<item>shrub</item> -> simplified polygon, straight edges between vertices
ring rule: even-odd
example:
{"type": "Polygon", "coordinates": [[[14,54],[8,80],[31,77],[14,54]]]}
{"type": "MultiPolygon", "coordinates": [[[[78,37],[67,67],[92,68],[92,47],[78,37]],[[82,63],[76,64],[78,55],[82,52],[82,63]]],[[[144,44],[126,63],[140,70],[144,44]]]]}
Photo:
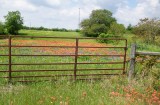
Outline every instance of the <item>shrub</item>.
{"type": "Polygon", "coordinates": [[[155,18],[151,19],[146,18],[144,19],[140,19],[140,21],[133,29],[134,34],[138,36],[138,37],[143,39],[144,41],[145,42],[150,44],[151,43],[155,43],[156,39],[160,36],[160,27],[159,29],[160,25],[160,20],[155,18]]]}
{"type": "Polygon", "coordinates": [[[110,27],[109,33],[116,35],[123,35],[125,32],[126,31],[124,25],[123,24],[119,24],[115,22],[113,22],[110,27]]]}
{"type": "MultiPolygon", "coordinates": [[[[110,34],[101,33],[98,38],[109,38],[113,36],[114,35],[110,34]]],[[[98,39],[97,41],[101,43],[108,43],[112,41],[105,39],[104,39],[98,39]]]]}

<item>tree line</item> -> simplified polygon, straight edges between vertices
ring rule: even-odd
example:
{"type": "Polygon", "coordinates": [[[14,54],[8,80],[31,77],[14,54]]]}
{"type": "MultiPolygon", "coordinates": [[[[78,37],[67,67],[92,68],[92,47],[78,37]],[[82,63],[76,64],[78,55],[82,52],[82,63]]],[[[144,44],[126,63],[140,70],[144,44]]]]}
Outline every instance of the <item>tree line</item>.
{"type": "Polygon", "coordinates": [[[73,30],[68,30],[64,28],[46,28],[42,26],[40,27],[32,27],[24,26],[23,23],[23,17],[22,17],[20,12],[18,11],[9,11],[7,15],[5,17],[4,15],[5,21],[4,23],[0,22],[0,35],[3,34],[8,34],[17,35],[19,30],[21,29],[34,30],[56,31],[65,31],[63,32],[74,31],[81,32],[84,36],[91,37],[99,37],[104,38],[118,36],[122,36],[127,31],[134,34],[140,38],[143,38],[145,42],[149,43],[150,42],[155,42],[160,34],[160,20],[157,18],[151,18],[153,19],[148,18],[140,19],[139,23],[133,27],[130,23],[126,29],[123,24],[119,24],[116,19],[112,16],[112,12],[108,10],[104,9],[98,9],[92,11],[88,19],[84,19],[80,24],[81,29],[73,30]]]}
{"type": "Polygon", "coordinates": [[[73,29],[60,28],[46,28],[42,26],[38,27],[33,27],[23,26],[22,29],[29,30],[37,30],[50,31],[54,31],[67,32],[76,32],[74,31],[79,32],[79,29],[71,30],[73,29]]]}
{"type": "Polygon", "coordinates": [[[50,31],[54,31],[69,32],[74,31],[79,32],[79,29],[71,30],[63,28],[46,28],[42,26],[38,27],[32,27],[24,26],[23,23],[23,17],[22,17],[20,12],[18,11],[9,11],[7,15],[5,17],[4,15],[5,21],[4,23],[0,21],[0,35],[9,34],[13,35],[17,35],[19,30],[21,29],[32,30],[39,30],[50,31]]]}

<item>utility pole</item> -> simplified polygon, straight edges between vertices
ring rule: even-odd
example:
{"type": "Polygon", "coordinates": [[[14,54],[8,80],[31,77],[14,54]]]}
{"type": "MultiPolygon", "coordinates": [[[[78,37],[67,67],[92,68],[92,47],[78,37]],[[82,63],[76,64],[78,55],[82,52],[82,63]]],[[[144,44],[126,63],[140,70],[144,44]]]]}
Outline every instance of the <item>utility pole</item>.
{"type": "Polygon", "coordinates": [[[31,28],[31,21],[30,23],[30,30],[31,28]]]}
{"type": "Polygon", "coordinates": [[[79,9],[79,26],[78,24],[79,28],[80,31],[80,21],[81,23],[80,14],[81,16],[80,11],[80,7],[79,9]]]}

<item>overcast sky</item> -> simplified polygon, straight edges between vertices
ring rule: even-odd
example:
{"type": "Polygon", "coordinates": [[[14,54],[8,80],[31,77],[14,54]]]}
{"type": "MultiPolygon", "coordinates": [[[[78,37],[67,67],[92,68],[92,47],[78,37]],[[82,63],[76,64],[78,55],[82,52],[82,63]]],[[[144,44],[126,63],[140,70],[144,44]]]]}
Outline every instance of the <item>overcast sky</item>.
{"type": "Polygon", "coordinates": [[[119,23],[123,23],[126,26],[131,23],[133,25],[137,24],[137,23],[141,17],[142,18],[149,17],[149,18],[156,17],[160,17],[160,0],[0,0],[0,21],[4,21],[3,15],[4,17],[8,12],[9,11],[14,11],[18,10],[22,13],[21,14],[24,19],[24,24],[28,26],[42,26],[50,28],[54,28],[58,27],[59,28],[76,29],[78,28],[79,18],[79,7],[80,9],[80,16],[81,20],[88,18],[92,10],[97,9],[105,9],[109,10],[113,13],[113,17],[117,19],[119,23]]]}

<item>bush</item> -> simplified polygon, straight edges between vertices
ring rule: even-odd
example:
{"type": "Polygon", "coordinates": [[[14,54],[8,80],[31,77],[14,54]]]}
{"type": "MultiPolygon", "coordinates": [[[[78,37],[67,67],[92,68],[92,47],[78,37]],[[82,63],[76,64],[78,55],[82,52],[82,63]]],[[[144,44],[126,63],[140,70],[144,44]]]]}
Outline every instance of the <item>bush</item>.
{"type": "Polygon", "coordinates": [[[133,29],[133,33],[136,35],[140,38],[142,38],[144,42],[149,44],[151,43],[155,43],[157,38],[160,36],[160,27],[159,29],[160,25],[160,20],[155,18],[151,19],[146,18],[144,19],[140,19],[140,21],[133,29]]]}
{"type": "Polygon", "coordinates": [[[109,33],[116,35],[119,35],[117,36],[122,35],[126,32],[124,31],[126,31],[124,25],[123,24],[119,24],[115,22],[113,22],[110,27],[109,33]]]}
{"type": "MultiPolygon", "coordinates": [[[[114,37],[112,36],[114,35],[110,34],[101,33],[98,38],[107,38],[114,37]]],[[[101,43],[107,43],[111,42],[111,40],[103,39],[98,39],[97,41],[101,43]]]]}

